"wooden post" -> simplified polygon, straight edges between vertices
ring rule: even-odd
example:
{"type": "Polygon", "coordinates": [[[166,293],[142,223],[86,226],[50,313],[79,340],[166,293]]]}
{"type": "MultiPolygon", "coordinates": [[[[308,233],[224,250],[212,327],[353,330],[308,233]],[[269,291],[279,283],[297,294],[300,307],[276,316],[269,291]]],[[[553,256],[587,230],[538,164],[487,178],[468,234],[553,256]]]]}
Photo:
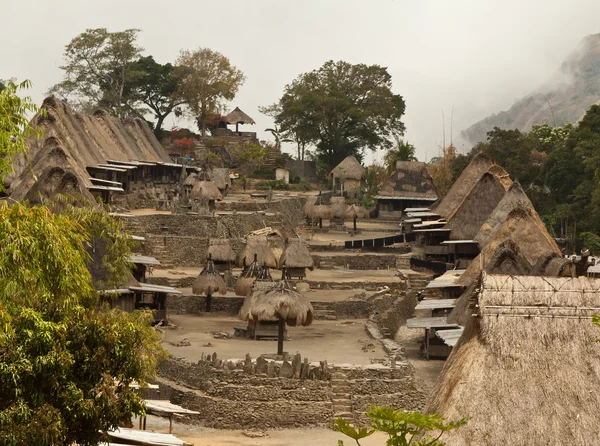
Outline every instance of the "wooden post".
{"type": "Polygon", "coordinates": [[[322,218],[319,217],[319,228],[322,229],[322,218]]]}
{"type": "Polygon", "coordinates": [[[283,346],[285,327],[285,321],[283,317],[279,316],[278,336],[278,340],[277,355],[282,355],[283,353],[283,346]]]}
{"type": "Polygon", "coordinates": [[[206,312],[211,312],[212,308],[212,296],[209,294],[207,294],[206,303],[206,312]]]}
{"type": "Polygon", "coordinates": [[[355,216],[353,220],[353,228],[356,233],[357,227],[357,217],[355,216]]]}
{"type": "Polygon", "coordinates": [[[172,421],[173,413],[170,413],[169,416],[169,423],[170,421],[169,430],[169,434],[173,433],[172,432],[172,421]]]}
{"type": "Polygon", "coordinates": [[[426,328],[425,331],[425,356],[426,360],[429,360],[429,332],[430,332],[429,328],[426,328]]]}

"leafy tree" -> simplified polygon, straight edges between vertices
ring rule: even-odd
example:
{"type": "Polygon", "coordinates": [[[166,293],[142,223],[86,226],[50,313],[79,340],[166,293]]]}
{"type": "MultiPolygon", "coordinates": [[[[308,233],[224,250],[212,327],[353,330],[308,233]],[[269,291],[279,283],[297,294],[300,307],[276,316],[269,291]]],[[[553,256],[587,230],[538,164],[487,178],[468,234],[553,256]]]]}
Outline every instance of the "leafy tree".
{"type": "Polygon", "coordinates": [[[133,29],[117,32],[109,32],[105,27],[96,29],[88,29],[76,37],[66,46],[64,55],[66,64],[60,67],[65,73],[64,80],[50,89],[49,93],[57,95],[70,102],[76,102],[85,103],[106,108],[118,116],[123,117],[137,113],[131,98],[126,96],[126,87],[135,75],[135,63],[139,58],[142,49],[137,45],[136,41],[139,30],[133,29]]]}
{"type": "Polygon", "coordinates": [[[274,147],[277,152],[281,152],[281,144],[284,142],[291,142],[294,140],[287,138],[286,139],[280,129],[276,126],[273,128],[268,128],[264,130],[272,134],[275,140],[275,144],[274,147]]]}
{"type": "Polygon", "coordinates": [[[232,100],[245,79],[244,74],[232,64],[228,58],[220,53],[207,48],[200,48],[194,51],[185,50],[181,52],[176,64],[181,67],[181,90],[184,98],[193,115],[198,119],[203,138],[206,134],[206,118],[221,109],[224,100],[232,100]]]}
{"type": "Polygon", "coordinates": [[[396,138],[396,144],[393,148],[389,149],[384,158],[388,173],[391,174],[396,170],[396,163],[399,161],[418,161],[415,155],[416,151],[415,147],[411,144],[399,138],[396,138]]]}
{"type": "Polygon", "coordinates": [[[126,79],[125,90],[126,95],[134,101],[139,101],[151,110],[156,120],[154,127],[154,132],[157,138],[161,139],[163,121],[172,113],[179,117],[182,112],[180,107],[186,103],[180,90],[178,69],[169,63],[163,65],[156,62],[152,56],[138,58],[132,65],[132,75],[126,79]]]}
{"type": "Polygon", "coordinates": [[[365,180],[365,188],[367,196],[373,197],[378,194],[381,189],[385,183],[389,178],[389,176],[386,170],[382,165],[377,164],[373,164],[366,167],[365,180]]]}
{"type": "Polygon", "coordinates": [[[455,180],[452,167],[456,160],[456,148],[452,145],[451,145],[443,149],[443,156],[435,160],[433,158],[428,165],[427,170],[431,177],[434,184],[440,195],[445,195],[448,191],[455,180]]]}
{"type": "MultiPolygon", "coordinates": [[[[381,407],[373,406],[366,414],[372,420],[370,428],[355,428],[342,418],[338,418],[333,425],[333,429],[351,438],[360,446],[360,440],[369,436],[378,431],[388,435],[387,445],[392,446],[441,446],[445,444],[440,439],[445,432],[459,428],[467,423],[467,418],[452,422],[447,422],[438,414],[424,415],[417,411],[395,410],[390,407],[381,407]],[[432,437],[426,434],[438,431],[437,437],[432,437]]],[[[343,441],[339,440],[338,445],[343,446],[343,441]]]]}
{"type": "Polygon", "coordinates": [[[392,79],[386,68],[377,65],[353,64],[341,61],[337,62],[329,61],[317,70],[302,74],[290,84],[285,87],[283,95],[278,103],[264,109],[270,111],[283,132],[290,132],[296,140],[308,144],[315,143],[318,157],[328,165],[329,170],[349,155],[353,155],[360,159],[365,148],[374,149],[389,149],[392,145],[391,138],[402,135],[405,129],[401,119],[406,107],[402,97],[392,92],[392,79]]]}

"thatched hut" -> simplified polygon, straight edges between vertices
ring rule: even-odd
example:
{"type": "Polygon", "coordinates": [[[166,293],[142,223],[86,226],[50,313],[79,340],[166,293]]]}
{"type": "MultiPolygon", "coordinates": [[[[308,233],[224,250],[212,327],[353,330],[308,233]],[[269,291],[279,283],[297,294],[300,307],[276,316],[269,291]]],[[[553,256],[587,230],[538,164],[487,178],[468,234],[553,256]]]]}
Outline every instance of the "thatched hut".
{"type": "Polygon", "coordinates": [[[236,125],[236,132],[239,132],[239,124],[249,124],[254,125],[256,122],[238,107],[237,107],[226,116],[226,123],[230,125],[236,125]]]}
{"type": "Polygon", "coordinates": [[[457,283],[464,286],[470,285],[488,265],[495,254],[499,246],[510,240],[516,245],[529,264],[535,264],[540,256],[549,252],[561,253],[554,240],[550,235],[535,210],[521,207],[517,207],[510,212],[505,221],[496,232],[484,248],[469,266],[463,275],[458,279],[457,283]]]}
{"type": "Polygon", "coordinates": [[[318,196],[313,199],[307,200],[304,210],[305,214],[310,221],[311,224],[314,224],[315,220],[319,222],[319,228],[322,228],[322,223],[323,219],[332,219],[332,211],[330,205],[326,204],[321,192],[319,192],[318,196]]]}
{"type": "Polygon", "coordinates": [[[267,236],[261,235],[249,234],[246,238],[246,244],[237,256],[237,265],[245,269],[252,264],[255,259],[260,266],[266,265],[270,268],[277,268],[277,260],[268,242],[267,236]]]}
{"type": "Polygon", "coordinates": [[[207,263],[197,278],[192,285],[192,292],[197,295],[206,294],[206,312],[211,312],[212,308],[212,295],[217,292],[219,292],[223,295],[225,295],[227,291],[225,282],[215,267],[214,263],[209,253],[207,263]]]}
{"type": "Polygon", "coordinates": [[[201,180],[199,181],[195,181],[193,186],[192,193],[192,197],[194,201],[202,205],[206,205],[210,211],[214,211],[216,207],[215,202],[222,200],[222,196],[214,181],[208,180],[201,180]]]}
{"type": "Polygon", "coordinates": [[[450,235],[450,239],[455,240],[473,240],[478,233],[481,227],[493,212],[501,200],[512,183],[508,175],[501,167],[494,165],[482,175],[457,208],[448,216],[448,220],[445,227],[451,230],[450,235]]]}
{"type": "Polygon", "coordinates": [[[490,157],[486,154],[482,152],[475,156],[471,162],[463,171],[459,177],[454,183],[446,195],[439,202],[434,205],[433,210],[440,215],[445,218],[449,217],[460,205],[471,190],[477,183],[483,174],[489,170],[494,164],[490,157]]]}
{"type": "Polygon", "coordinates": [[[427,412],[440,414],[446,419],[469,418],[468,425],[444,434],[444,442],[449,446],[486,445],[537,445],[541,446],[590,445],[598,443],[598,425],[597,414],[600,410],[600,402],[594,390],[600,385],[600,346],[597,342],[599,329],[592,324],[592,315],[599,312],[600,281],[586,278],[551,278],[484,275],[481,288],[474,297],[471,309],[475,316],[469,323],[449,358],[428,402],[427,412]]]}
{"type": "Polygon", "coordinates": [[[278,343],[277,354],[282,356],[285,328],[286,324],[290,326],[307,326],[312,323],[314,312],[313,308],[309,300],[304,296],[296,292],[291,288],[286,280],[282,280],[274,287],[264,292],[258,293],[247,299],[239,314],[240,319],[248,321],[267,321],[278,320],[278,343]]]}
{"type": "Polygon", "coordinates": [[[332,183],[332,191],[340,191],[341,194],[348,193],[356,193],[362,189],[366,177],[365,170],[357,159],[353,156],[348,156],[341,162],[328,174],[328,178],[332,183]]]}
{"type": "Polygon", "coordinates": [[[426,164],[422,162],[410,161],[400,161],[396,163],[396,170],[384,185],[379,193],[375,198],[377,201],[377,206],[380,216],[391,218],[399,218],[403,217],[405,208],[428,208],[434,204],[438,199],[439,195],[431,177],[427,171],[426,164]]]}
{"type": "Polygon", "coordinates": [[[236,254],[231,245],[230,240],[222,238],[210,238],[207,253],[207,257],[210,256],[215,264],[215,267],[218,271],[223,272],[231,269],[232,265],[235,264],[236,258],[236,254]]]}
{"type": "Polygon", "coordinates": [[[305,270],[307,268],[312,271],[314,267],[314,262],[306,245],[301,238],[288,238],[284,249],[279,260],[279,264],[282,269],[285,268],[287,278],[296,277],[303,280],[306,275],[305,270]]]}
{"type": "Polygon", "coordinates": [[[242,296],[248,296],[258,289],[263,290],[269,287],[268,283],[274,283],[270,273],[270,269],[266,264],[260,265],[258,261],[258,257],[255,253],[253,262],[244,270],[236,282],[234,289],[237,295],[242,296]]]}
{"type": "Polygon", "coordinates": [[[365,219],[369,217],[369,211],[363,206],[355,202],[355,203],[347,207],[345,217],[353,221],[353,230],[357,232],[357,219],[365,219]]]}

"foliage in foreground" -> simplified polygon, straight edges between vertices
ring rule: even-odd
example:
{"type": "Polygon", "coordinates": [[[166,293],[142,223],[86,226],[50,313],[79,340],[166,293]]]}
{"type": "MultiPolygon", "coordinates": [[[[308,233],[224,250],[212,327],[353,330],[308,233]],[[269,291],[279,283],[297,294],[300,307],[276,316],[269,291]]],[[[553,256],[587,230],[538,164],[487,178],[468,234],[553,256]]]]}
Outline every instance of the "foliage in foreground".
{"type": "MultiPolygon", "coordinates": [[[[381,407],[373,406],[366,414],[372,421],[370,428],[355,428],[346,420],[338,418],[333,425],[333,429],[351,438],[360,446],[360,441],[378,431],[388,435],[387,446],[441,446],[445,444],[440,439],[445,432],[461,427],[467,423],[467,418],[452,422],[447,422],[438,414],[424,415],[417,411],[395,410],[390,407],[381,407]],[[429,436],[428,433],[438,433],[435,437],[429,436]]],[[[343,440],[338,440],[338,446],[343,446],[343,440]]]]}

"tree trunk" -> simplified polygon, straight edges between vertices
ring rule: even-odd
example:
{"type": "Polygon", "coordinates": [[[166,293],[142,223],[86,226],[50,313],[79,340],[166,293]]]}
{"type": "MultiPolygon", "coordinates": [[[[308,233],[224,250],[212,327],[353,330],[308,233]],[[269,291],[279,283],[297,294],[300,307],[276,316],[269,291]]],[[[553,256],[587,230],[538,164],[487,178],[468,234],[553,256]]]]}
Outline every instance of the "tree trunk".
{"type": "Polygon", "coordinates": [[[305,157],[305,144],[303,141],[302,146],[302,161],[304,161],[305,157]]]}
{"type": "Polygon", "coordinates": [[[212,296],[209,294],[208,293],[206,300],[206,312],[208,312],[210,313],[212,309],[212,296]]]}
{"type": "Polygon", "coordinates": [[[159,140],[159,143],[161,139],[162,127],[163,123],[167,115],[159,115],[155,125],[154,133],[155,137],[159,140]]]}
{"type": "Polygon", "coordinates": [[[200,118],[201,122],[200,124],[201,136],[204,138],[206,135],[206,122],[205,124],[206,118],[206,114],[207,116],[206,110],[204,106],[201,107],[200,118]]]}
{"type": "Polygon", "coordinates": [[[279,317],[278,336],[278,340],[277,355],[283,355],[283,347],[285,328],[285,321],[280,315],[279,317]]]}
{"type": "Polygon", "coordinates": [[[299,141],[297,141],[297,148],[298,156],[298,160],[299,160],[303,159],[301,157],[301,146],[299,141]]]}

